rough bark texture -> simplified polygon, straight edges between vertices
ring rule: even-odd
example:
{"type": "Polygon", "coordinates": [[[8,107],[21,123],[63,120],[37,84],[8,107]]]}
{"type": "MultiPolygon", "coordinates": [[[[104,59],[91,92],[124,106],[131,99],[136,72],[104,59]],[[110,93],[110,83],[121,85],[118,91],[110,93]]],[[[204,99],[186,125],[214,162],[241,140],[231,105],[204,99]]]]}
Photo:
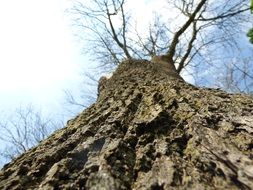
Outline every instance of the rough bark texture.
{"type": "Polygon", "coordinates": [[[110,79],[101,80],[99,97],[96,103],[68,123],[66,127],[56,132],[37,146],[22,155],[3,168],[0,173],[0,189],[89,189],[93,190],[144,189],[156,190],[163,189],[230,189],[253,189],[253,99],[249,96],[237,94],[232,95],[219,90],[197,88],[184,82],[177,75],[158,63],[151,63],[147,61],[135,61],[123,62],[110,79]]]}

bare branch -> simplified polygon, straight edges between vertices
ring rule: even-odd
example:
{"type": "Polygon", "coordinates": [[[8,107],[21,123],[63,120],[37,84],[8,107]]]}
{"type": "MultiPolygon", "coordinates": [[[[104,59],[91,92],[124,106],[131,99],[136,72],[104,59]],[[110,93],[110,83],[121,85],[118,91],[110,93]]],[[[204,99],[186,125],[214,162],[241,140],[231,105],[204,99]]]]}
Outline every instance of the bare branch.
{"type": "Polygon", "coordinates": [[[194,21],[197,14],[205,4],[207,0],[201,0],[199,4],[197,6],[193,13],[190,15],[188,19],[183,25],[175,34],[170,45],[169,49],[166,54],[166,55],[171,62],[175,62],[173,61],[173,57],[174,57],[177,45],[178,45],[180,36],[183,34],[194,21]]]}
{"type": "Polygon", "coordinates": [[[122,34],[123,39],[123,43],[119,40],[118,35],[116,33],[112,20],[111,16],[117,15],[117,12],[111,13],[110,14],[109,9],[107,3],[105,3],[106,8],[106,12],[110,26],[111,32],[112,32],[112,36],[115,41],[119,47],[123,50],[126,56],[126,57],[130,59],[131,57],[126,47],[127,47],[126,44],[126,39],[125,34],[126,28],[125,13],[124,15],[123,5],[122,5],[124,2],[123,0],[121,5],[121,10],[122,15],[121,15],[123,19],[122,28],[123,26],[123,36],[122,34]]]}
{"type": "Polygon", "coordinates": [[[26,107],[21,107],[17,109],[9,119],[8,121],[4,122],[5,121],[0,122],[0,139],[6,146],[4,149],[0,150],[0,155],[1,155],[8,159],[11,159],[20,154],[26,151],[30,148],[38,143],[45,138],[52,132],[58,128],[63,126],[56,126],[52,120],[43,118],[40,112],[37,111],[30,105],[26,107]]]}
{"type": "Polygon", "coordinates": [[[189,41],[187,49],[184,55],[180,61],[178,66],[177,68],[177,72],[180,73],[185,66],[186,61],[192,51],[194,40],[195,42],[198,31],[196,27],[196,23],[198,22],[193,22],[193,28],[191,40],[189,41]]]}

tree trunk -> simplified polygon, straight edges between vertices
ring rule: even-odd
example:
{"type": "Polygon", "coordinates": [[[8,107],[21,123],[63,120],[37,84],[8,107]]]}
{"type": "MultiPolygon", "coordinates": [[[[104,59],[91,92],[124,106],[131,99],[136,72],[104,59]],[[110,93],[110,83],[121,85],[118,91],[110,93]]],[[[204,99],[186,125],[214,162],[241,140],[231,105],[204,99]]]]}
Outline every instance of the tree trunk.
{"type": "Polygon", "coordinates": [[[219,90],[198,88],[184,82],[181,78],[159,63],[133,60],[123,62],[114,73],[111,78],[101,80],[99,88],[99,96],[97,102],[73,119],[68,122],[66,127],[57,131],[37,146],[17,158],[3,168],[0,173],[0,189],[82,189],[93,190],[148,189],[152,190],[167,189],[192,189],[196,190],[207,189],[253,189],[253,97],[237,94],[229,94],[219,90]]]}

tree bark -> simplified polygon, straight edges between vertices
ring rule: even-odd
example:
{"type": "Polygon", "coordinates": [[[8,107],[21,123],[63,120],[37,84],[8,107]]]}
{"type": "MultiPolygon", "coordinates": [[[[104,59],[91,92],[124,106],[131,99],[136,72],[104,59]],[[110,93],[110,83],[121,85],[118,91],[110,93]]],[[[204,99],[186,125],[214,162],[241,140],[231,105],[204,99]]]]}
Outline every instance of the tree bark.
{"type": "Polygon", "coordinates": [[[155,190],[164,189],[253,189],[253,98],[242,94],[229,94],[217,89],[210,89],[198,88],[186,83],[172,71],[158,62],[151,62],[143,60],[131,60],[121,63],[111,78],[102,80],[99,87],[99,96],[97,102],[73,119],[68,122],[66,127],[57,131],[37,146],[17,158],[3,168],[0,173],[0,189],[85,189],[89,190],[148,189],[155,190]]]}

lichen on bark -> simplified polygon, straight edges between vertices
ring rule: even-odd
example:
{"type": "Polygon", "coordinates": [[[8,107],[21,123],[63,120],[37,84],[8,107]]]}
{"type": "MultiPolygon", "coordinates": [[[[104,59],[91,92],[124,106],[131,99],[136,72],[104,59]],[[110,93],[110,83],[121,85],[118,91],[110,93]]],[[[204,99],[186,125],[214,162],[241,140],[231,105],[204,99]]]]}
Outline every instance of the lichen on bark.
{"type": "Polygon", "coordinates": [[[100,90],[97,102],[84,111],[75,118],[69,121],[66,127],[57,131],[38,145],[6,165],[0,172],[0,189],[106,189],[110,190],[125,189],[237,189],[253,189],[253,97],[241,94],[231,94],[215,89],[198,88],[186,83],[179,77],[173,75],[158,64],[143,60],[127,60],[121,64],[110,79],[103,81],[103,86],[100,90]]]}

